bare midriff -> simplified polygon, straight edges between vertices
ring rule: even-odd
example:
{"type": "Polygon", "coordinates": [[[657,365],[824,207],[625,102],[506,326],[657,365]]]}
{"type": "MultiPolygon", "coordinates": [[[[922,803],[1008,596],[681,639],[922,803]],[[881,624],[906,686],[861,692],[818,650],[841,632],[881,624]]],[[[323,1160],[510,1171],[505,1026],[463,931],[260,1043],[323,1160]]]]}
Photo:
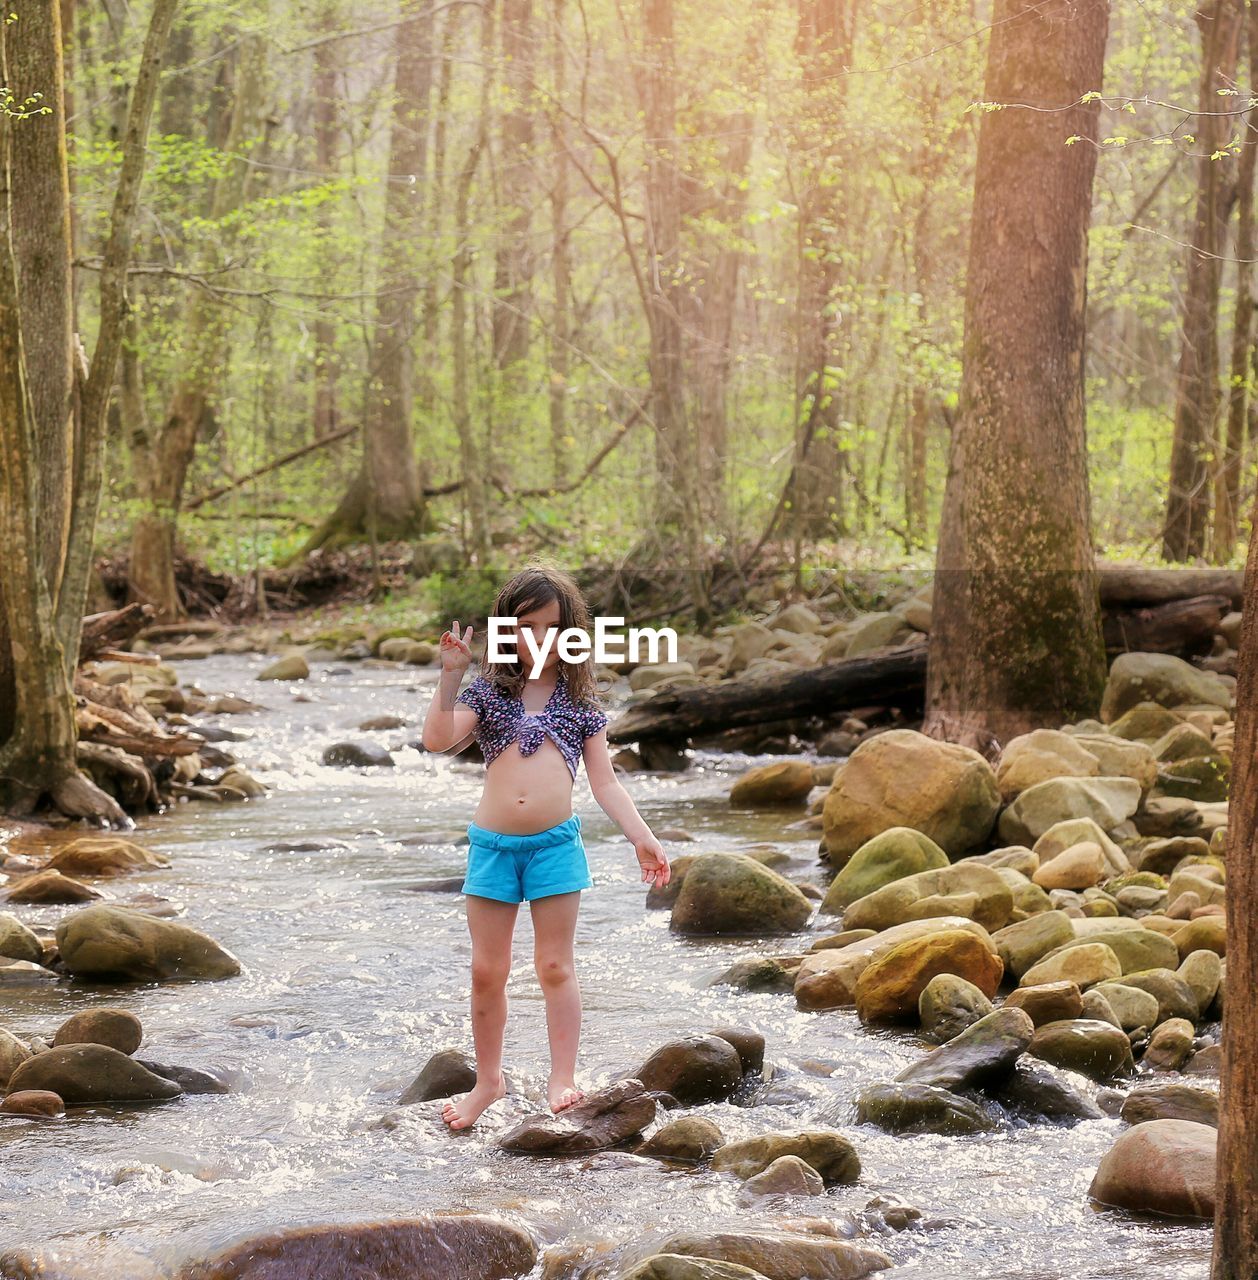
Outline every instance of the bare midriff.
{"type": "Polygon", "coordinates": [[[572,816],[573,777],[560,749],[548,736],[532,755],[521,755],[518,742],[513,742],[501,751],[486,770],[486,781],[479,804],[471,820],[475,825],[506,834],[534,834],[565,821],[572,816]]]}

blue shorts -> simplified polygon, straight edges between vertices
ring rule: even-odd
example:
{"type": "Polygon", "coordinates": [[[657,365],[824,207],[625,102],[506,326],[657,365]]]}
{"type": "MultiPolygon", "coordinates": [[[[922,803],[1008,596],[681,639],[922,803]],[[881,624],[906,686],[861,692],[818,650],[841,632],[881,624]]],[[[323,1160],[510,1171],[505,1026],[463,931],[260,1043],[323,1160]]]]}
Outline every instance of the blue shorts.
{"type": "Polygon", "coordinates": [[[581,835],[581,817],[575,814],[567,820],[541,832],[526,834],[499,833],[472,823],[468,827],[469,847],[466,876],[460,892],[510,903],[591,888],[593,884],[581,835]]]}

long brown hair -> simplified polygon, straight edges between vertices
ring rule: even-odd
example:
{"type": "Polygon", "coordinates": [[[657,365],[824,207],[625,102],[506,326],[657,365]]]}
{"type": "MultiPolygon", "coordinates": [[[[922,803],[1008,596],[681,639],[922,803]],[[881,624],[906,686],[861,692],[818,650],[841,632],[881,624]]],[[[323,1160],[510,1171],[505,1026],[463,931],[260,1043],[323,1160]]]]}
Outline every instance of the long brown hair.
{"type": "MultiPolygon", "coordinates": [[[[495,599],[491,616],[518,618],[556,601],[559,607],[558,633],[574,627],[591,632],[591,617],[588,606],[578,585],[565,570],[536,557],[501,587],[495,599]]],[[[574,704],[599,702],[599,691],[594,675],[592,656],[575,663],[559,658],[560,672],[566,675],[569,695],[574,704]]],[[[481,657],[481,673],[511,697],[520,697],[528,677],[527,654],[518,654],[515,661],[497,664],[489,663],[486,655],[481,657]]]]}

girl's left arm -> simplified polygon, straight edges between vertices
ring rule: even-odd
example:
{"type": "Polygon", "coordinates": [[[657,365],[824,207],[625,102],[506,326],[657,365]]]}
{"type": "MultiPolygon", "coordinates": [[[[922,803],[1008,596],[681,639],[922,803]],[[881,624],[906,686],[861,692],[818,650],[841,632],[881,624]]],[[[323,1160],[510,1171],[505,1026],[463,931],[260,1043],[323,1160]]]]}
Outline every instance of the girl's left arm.
{"type": "Polygon", "coordinates": [[[619,825],[626,838],[634,847],[642,872],[642,880],[662,886],[669,882],[671,871],[668,858],[662,846],[638,811],[631,797],[617,778],[611,759],[605,726],[601,731],[584,738],[583,757],[593,797],[606,814],[619,825]]]}

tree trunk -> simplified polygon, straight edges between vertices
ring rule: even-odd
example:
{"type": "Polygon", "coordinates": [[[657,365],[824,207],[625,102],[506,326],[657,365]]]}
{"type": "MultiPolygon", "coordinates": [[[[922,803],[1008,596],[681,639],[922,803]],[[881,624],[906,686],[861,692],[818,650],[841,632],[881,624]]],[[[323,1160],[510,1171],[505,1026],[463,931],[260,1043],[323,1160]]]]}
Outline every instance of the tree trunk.
{"type": "Polygon", "coordinates": [[[1198,191],[1191,247],[1188,252],[1181,323],[1181,348],[1176,380],[1173,437],[1162,551],[1164,561],[1183,561],[1204,554],[1219,395],[1218,310],[1222,256],[1226,226],[1235,189],[1235,161],[1228,155],[1212,158],[1222,150],[1231,127],[1219,109],[1218,90],[1233,86],[1238,61],[1243,0],[1203,0],[1194,14],[1201,32],[1203,59],[1199,90],[1199,113],[1193,126],[1198,163],[1198,191]]]}
{"type": "Polygon", "coordinates": [[[1078,100],[1101,89],[1108,24],[1108,0],[997,0],[992,19],[985,99],[1020,104],[985,114],[980,126],[966,296],[962,389],[945,507],[953,524],[941,532],[935,588],[925,731],[984,749],[1032,728],[1096,714],[1106,674],[1092,543],[1086,463],[1083,371],[1087,236],[1096,153],[1098,103],[1078,100]]]}
{"type": "MultiPolygon", "coordinates": [[[[572,294],[571,229],[568,224],[569,168],[564,120],[560,111],[555,111],[552,118],[554,150],[551,196],[552,233],[552,279],[554,298],[549,347],[549,391],[548,398],[552,479],[557,487],[567,484],[572,451],[567,414],[571,366],[572,294]]],[[[566,94],[566,65],[563,35],[564,0],[552,0],[552,73],[554,98],[562,107],[566,94]]]]}
{"type": "MultiPolygon", "coordinates": [[[[315,168],[330,179],[336,176],[341,129],[339,121],[341,100],[336,80],[340,70],[340,43],[326,40],[315,47],[312,85],[315,168]]],[[[336,339],[336,322],[321,308],[313,323],[313,371],[312,438],[317,441],[335,432],[340,425],[337,386],[339,367],[336,339]]],[[[319,207],[319,229],[325,254],[333,254],[335,242],[330,205],[324,204],[319,207]]],[[[327,0],[321,12],[320,26],[329,33],[336,30],[340,15],[340,0],[327,0]]]]}

